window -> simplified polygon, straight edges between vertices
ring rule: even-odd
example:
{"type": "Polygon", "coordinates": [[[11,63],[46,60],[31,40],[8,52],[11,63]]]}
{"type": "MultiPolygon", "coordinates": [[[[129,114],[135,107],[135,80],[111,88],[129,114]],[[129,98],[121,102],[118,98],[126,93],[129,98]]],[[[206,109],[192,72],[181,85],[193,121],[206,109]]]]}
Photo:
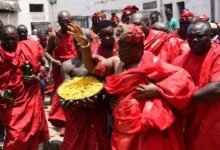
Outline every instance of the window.
{"type": "Polygon", "coordinates": [[[43,4],[31,4],[29,5],[30,9],[30,12],[43,12],[44,10],[43,4]]]}

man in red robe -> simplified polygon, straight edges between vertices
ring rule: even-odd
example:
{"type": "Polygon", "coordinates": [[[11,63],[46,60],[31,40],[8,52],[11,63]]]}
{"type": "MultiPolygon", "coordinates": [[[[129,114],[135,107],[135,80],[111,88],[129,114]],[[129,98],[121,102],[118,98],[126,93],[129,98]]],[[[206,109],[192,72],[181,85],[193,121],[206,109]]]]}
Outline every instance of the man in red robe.
{"type": "Polygon", "coordinates": [[[127,24],[128,24],[130,19],[129,18],[129,17],[139,11],[139,8],[134,5],[130,5],[126,6],[123,10],[121,19],[122,23],[127,24]]]}
{"type": "Polygon", "coordinates": [[[67,11],[60,11],[58,15],[58,22],[61,28],[49,37],[49,38],[46,56],[48,59],[53,65],[53,71],[54,89],[54,93],[52,97],[52,105],[51,110],[49,116],[49,120],[52,124],[53,125],[57,127],[64,127],[65,123],[65,116],[63,111],[61,107],[60,106],[59,98],[56,92],[57,87],[63,82],[63,79],[60,70],[61,63],[69,59],[73,58],[77,56],[77,51],[74,45],[74,42],[73,37],[67,34],[67,25],[72,22],[72,18],[69,12],[67,11]]]}
{"type": "Polygon", "coordinates": [[[149,19],[145,14],[141,13],[134,13],[130,18],[130,23],[132,23],[141,26],[143,29],[145,34],[144,49],[144,50],[152,53],[156,56],[157,56],[164,61],[165,61],[169,63],[173,61],[174,59],[175,58],[181,54],[181,52],[178,41],[177,37],[174,35],[165,33],[165,32],[153,30],[154,29],[150,29],[150,23],[149,19]]]}
{"type": "MultiPolygon", "coordinates": [[[[110,150],[110,141],[108,136],[107,127],[107,111],[105,105],[103,105],[103,99],[102,95],[98,95],[98,102],[95,104],[90,104],[94,107],[89,107],[88,103],[87,106],[80,106],[80,105],[72,107],[67,107],[68,105],[67,101],[62,101],[61,105],[63,105],[65,109],[66,119],[64,139],[60,149],[65,150],[95,150],[93,149],[102,150],[110,150]]],[[[62,65],[61,69],[63,73],[65,79],[73,78],[79,76],[87,75],[88,73],[82,61],[81,55],[79,51],[79,57],[65,61],[62,65]]]]}
{"type": "Polygon", "coordinates": [[[44,107],[40,91],[40,84],[39,79],[41,72],[41,64],[40,60],[44,53],[42,47],[38,44],[29,43],[28,41],[22,42],[17,43],[17,32],[15,27],[11,25],[4,26],[2,31],[3,35],[3,38],[0,49],[0,64],[1,68],[0,72],[0,89],[1,93],[0,102],[0,119],[6,131],[6,136],[4,145],[4,149],[9,150],[14,150],[18,149],[27,150],[37,150],[39,143],[49,141],[49,134],[44,109],[44,107]],[[23,72],[23,67],[28,60],[32,68],[32,75],[28,76],[23,72]],[[9,95],[5,97],[5,95],[9,89],[11,91],[9,95]]]}
{"type": "Polygon", "coordinates": [[[92,52],[95,54],[97,54],[103,56],[105,58],[107,58],[118,55],[118,45],[114,37],[114,33],[115,23],[113,21],[109,20],[102,20],[104,21],[100,21],[97,26],[98,30],[97,31],[100,41],[100,45],[99,45],[96,47],[91,47],[92,52]]]}
{"type": "Polygon", "coordinates": [[[95,49],[100,46],[101,41],[100,40],[98,36],[98,23],[103,20],[106,20],[106,14],[105,14],[101,12],[97,12],[93,14],[92,19],[92,27],[89,31],[88,37],[90,37],[91,41],[91,49],[95,49]]]}
{"type": "Polygon", "coordinates": [[[210,33],[211,35],[211,28],[208,22],[204,21],[196,21],[192,22],[188,29],[187,34],[187,40],[191,50],[190,52],[177,58],[173,63],[174,64],[182,67],[188,71],[192,77],[197,89],[195,93],[192,98],[191,107],[191,112],[188,116],[186,127],[186,142],[187,150],[218,150],[220,146],[220,125],[220,100],[220,94],[219,90],[220,86],[220,48],[218,44],[211,42],[210,33]]]}
{"type": "Polygon", "coordinates": [[[70,32],[74,37],[82,46],[82,55],[83,61],[89,73],[96,75],[103,76],[112,75],[106,78],[105,89],[107,93],[114,95],[118,97],[118,102],[113,109],[114,127],[112,137],[112,150],[145,150],[149,149],[164,150],[180,150],[184,149],[182,130],[181,126],[175,117],[173,109],[176,111],[183,109],[189,104],[190,98],[194,91],[194,85],[186,71],[180,68],[168,64],[161,61],[148,52],[144,52],[144,33],[140,27],[131,24],[124,27],[124,30],[119,41],[119,56],[114,56],[108,59],[98,56],[92,56],[92,54],[88,44],[88,40],[82,35],[82,31],[78,26],[72,25],[70,27],[70,32]]]}

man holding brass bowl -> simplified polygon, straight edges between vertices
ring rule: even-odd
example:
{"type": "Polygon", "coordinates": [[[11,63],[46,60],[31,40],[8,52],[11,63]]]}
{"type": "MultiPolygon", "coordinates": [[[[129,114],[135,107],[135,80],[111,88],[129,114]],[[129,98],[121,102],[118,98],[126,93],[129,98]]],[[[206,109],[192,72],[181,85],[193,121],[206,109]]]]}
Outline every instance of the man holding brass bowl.
{"type": "Polygon", "coordinates": [[[78,51],[79,55],[78,57],[63,62],[61,69],[63,76],[65,80],[58,88],[57,92],[61,99],[61,105],[65,108],[64,110],[66,117],[66,123],[65,125],[66,131],[64,135],[64,139],[60,149],[67,150],[72,150],[76,149],[83,150],[88,149],[86,150],[95,149],[106,150],[110,149],[110,146],[107,129],[107,115],[105,107],[103,105],[103,99],[102,95],[103,83],[94,77],[89,75],[81,59],[80,51],[78,51]]]}
{"type": "Polygon", "coordinates": [[[168,150],[184,149],[184,145],[181,122],[177,119],[176,112],[180,111],[188,106],[195,87],[189,74],[184,70],[180,68],[163,62],[148,52],[144,52],[144,47],[143,42],[145,38],[141,28],[132,24],[125,25],[119,41],[119,57],[115,56],[107,59],[97,56],[92,56],[88,40],[84,36],[80,27],[76,25],[72,24],[68,26],[69,32],[81,46],[82,59],[89,73],[98,76],[107,77],[104,89],[109,94],[118,96],[118,101],[112,111],[114,121],[112,138],[111,139],[111,148],[115,150],[130,150],[128,149],[137,150],[153,149],[162,150],[168,150]]]}

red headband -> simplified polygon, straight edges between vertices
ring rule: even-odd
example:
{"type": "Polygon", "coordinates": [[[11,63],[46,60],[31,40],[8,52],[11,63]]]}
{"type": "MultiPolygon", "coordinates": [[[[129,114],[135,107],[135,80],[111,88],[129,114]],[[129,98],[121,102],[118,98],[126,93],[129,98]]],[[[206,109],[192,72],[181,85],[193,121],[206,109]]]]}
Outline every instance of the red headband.
{"type": "Polygon", "coordinates": [[[208,21],[209,19],[209,17],[205,15],[200,15],[202,16],[197,16],[197,20],[199,20],[208,21]]]}
{"type": "Polygon", "coordinates": [[[92,21],[93,23],[97,23],[101,21],[106,19],[106,14],[105,14],[101,12],[97,12],[95,13],[94,13],[92,17],[92,21]]]}
{"type": "Polygon", "coordinates": [[[123,36],[123,41],[125,41],[129,43],[140,43],[144,42],[145,38],[144,32],[143,32],[142,28],[133,24],[127,24],[123,26],[123,28],[125,31],[124,38],[123,36]]]}
{"type": "Polygon", "coordinates": [[[139,12],[139,8],[138,8],[134,5],[130,5],[126,6],[123,10],[123,12],[122,16],[131,15],[137,12],[138,10],[139,12]]]}
{"type": "Polygon", "coordinates": [[[181,15],[179,21],[182,22],[192,22],[194,18],[194,14],[192,12],[188,11],[184,11],[181,15]]]}

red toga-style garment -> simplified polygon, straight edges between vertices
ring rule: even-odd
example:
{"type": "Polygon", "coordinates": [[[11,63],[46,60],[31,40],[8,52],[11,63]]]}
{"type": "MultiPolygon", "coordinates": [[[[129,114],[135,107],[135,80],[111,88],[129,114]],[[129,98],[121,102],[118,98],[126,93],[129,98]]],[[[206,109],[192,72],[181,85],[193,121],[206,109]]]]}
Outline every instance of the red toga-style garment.
{"type": "Polygon", "coordinates": [[[25,150],[37,150],[39,143],[49,141],[49,135],[48,128],[45,116],[44,107],[40,90],[40,82],[33,83],[29,85],[25,85],[23,81],[23,75],[22,68],[27,59],[31,64],[33,73],[36,74],[40,71],[40,59],[43,55],[43,49],[34,41],[25,41],[20,43],[14,53],[9,53],[5,51],[1,46],[0,49],[0,64],[1,68],[0,73],[0,89],[3,90],[9,89],[12,91],[13,103],[12,105],[8,105],[8,103],[1,99],[0,102],[0,116],[1,122],[5,128],[6,132],[6,136],[4,145],[4,149],[9,150],[16,150],[20,149],[25,150]]]}
{"type": "MultiPolygon", "coordinates": [[[[57,67],[57,66],[53,68],[53,73],[54,87],[54,91],[55,91],[52,97],[52,104],[49,116],[49,120],[51,123],[53,125],[57,127],[64,127],[65,123],[65,116],[63,110],[60,106],[59,97],[57,93],[56,94],[56,90],[61,83],[63,82],[63,78],[60,71],[60,67],[57,67]]],[[[74,45],[74,41],[72,36],[70,35],[65,35],[61,36],[58,32],[57,35],[59,39],[59,43],[57,43],[56,47],[55,47],[53,55],[56,60],[60,60],[62,62],[75,57],[77,56],[77,51],[74,45]]]]}
{"type": "Polygon", "coordinates": [[[144,50],[152,53],[156,56],[157,56],[164,61],[170,63],[178,56],[181,54],[181,51],[179,43],[176,36],[173,34],[167,34],[167,33],[151,29],[148,36],[147,37],[144,42],[144,50]]]}
{"type": "Polygon", "coordinates": [[[119,102],[113,110],[114,126],[112,137],[112,150],[146,150],[150,149],[161,150],[184,150],[184,145],[181,124],[177,120],[174,113],[171,108],[172,107],[178,110],[185,108],[189,104],[190,98],[194,91],[194,85],[186,71],[180,68],[176,67],[155,59],[151,53],[145,52],[143,59],[138,68],[130,69],[125,72],[107,77],[106,80],[105,89],[107,93],[119,96],[119,102]],[[138,95],[135,89],[138,84],[147,84],[146,78],[156,84],[162,97],[158,97],[150,100],[141,100],[135,97],[138,95]]]}
{"type": "MultiPolygon", "coordinates": [[[[220,147],[220,108],[220,102],[217,98],[216,100],[211,100],[207,102],[202,102],[192,105],[192,112],[188,116],[186,128],[186,142],[187,150],[218,150],[220,147]]],[[[220,82],[220,48],[218,44],[213,43],[208,53],[202,56],[197,56],[190,52],[184,55],[177,58],[173,63],[174,64],[182,67],[188,71],[192,77],[198,90],[205,86],[207,84],[211,82],[220,82]]]]}

